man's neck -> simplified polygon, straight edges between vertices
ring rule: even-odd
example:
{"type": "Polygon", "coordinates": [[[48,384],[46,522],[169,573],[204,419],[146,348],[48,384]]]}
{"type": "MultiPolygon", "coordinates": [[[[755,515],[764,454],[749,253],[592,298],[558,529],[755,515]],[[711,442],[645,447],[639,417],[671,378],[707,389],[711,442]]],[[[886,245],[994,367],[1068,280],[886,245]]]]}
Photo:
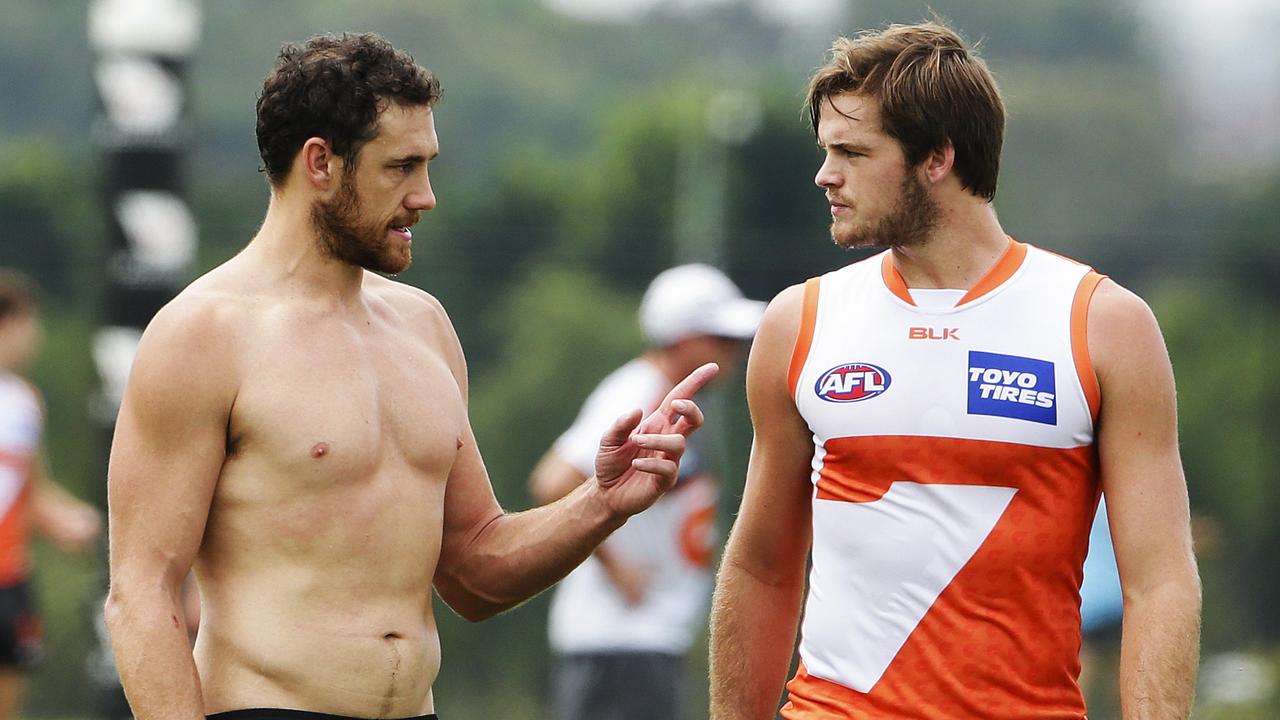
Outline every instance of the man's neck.
{"type": "Polygon", "coordinates": [[[311,219],[309,203],[273,192],[263,224],[245,251],[254,255],[257,266],[275,282],[283,286],[293,286],[318,299],[329,297],[342,301],[356,297],[361,291],[364,269],[333,257],[325,251],[311,219]]]}
{"type": "Polygon", "coordinates": [[[894,265],[909,288],[932,289],[968,289],[974,286],[996,263],[1008,248],[1009,240],[1000,225],[993,208],[987,203],[966,203],[942,209],[937,227],[927,241],[917,246],[893,249],[894,265]]]}

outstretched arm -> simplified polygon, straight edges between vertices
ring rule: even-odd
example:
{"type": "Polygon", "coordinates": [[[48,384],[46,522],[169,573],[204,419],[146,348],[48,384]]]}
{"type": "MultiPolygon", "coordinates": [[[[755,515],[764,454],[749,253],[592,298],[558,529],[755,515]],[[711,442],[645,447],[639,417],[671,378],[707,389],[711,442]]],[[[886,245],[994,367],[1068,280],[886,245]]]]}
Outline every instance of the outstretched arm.
{"type": "Polygon", "coordinates": [[[81,500],[53,481],[48,472],[46,459],[42,453],[33,466],[31,516],[32,529],[49,540],[63,552],[85,552],[100,535],[102,528],[101,514],[95,507],[81,500]]]}
{"type": "MultiPolygon", "coordinates": [[[[479,620],[515,606],[554,583],[583,561],[599,543],[630,516],[646,508],[674,484],[687,437],[701,425],[703,416],[691,397],[717,373],[714,364],[697,370],[673,389],[654,412],[642,419],[639,409],[620,418],[602,438],[594,476],[552,504],[521,513],[505,514],[498,505],[471,430],[467,429],[463,447],[449,477],[446,492],[441,553],[434,586],[449,605],[469,620],[479,620]]],[[[458,350],[455,372],[466,397],[465,369],[458,350]]]]}
{"type": "Polygon", "coordinates": [[[104,614],[122,685],[137,720],[196,720],[204,718],[204,705],[184,618],[182,588],[199,547],[226,447],[226,429],[235,387],[222,321],[217,310],[170,305],[159,313],[148,328],[139,347],[117,421],[108,474],[110,589],[104,614]]]}
{"type": "MultiPolygon", "coordinates": [[[[573,463],[561,456],[553,447],[544,455],[535,468],[530,478],[530,492],[540,505],[550,504],[564,497],[589,479],[573,463]]],[[[610,550],[608,543],[601,543],[592,554],[599,563],[606,577],[616,588],[628,605],[638,605],[645,597],[652,575],[650,570],[633,562],[626,561],[610,550]]]]}
{"type": "Polygon", "coordinates": [[[812,453],[811,437],[792,400],[787,380],[788,365],[800,322],[802,287],[786,289],[769,305],[753,345],[747,369],[747,392],[755,434],[742,502],[718,574],[711,619],[711,717],[715,720],[757,720],[774,717],[793,653],[802,600],[811,521],[809,466],[812,453]]]}
{"type": "Polygon", "coordinates": [[[1098,287],[1090,308],[1087,332],[1102,396],[1098,438],[1101,474],[1124,597],[1120,678],[1122,715],[1126,720],[1186,718],[1190,713],[1198,661],[1200,608],[1200,584],[1191,544],[1187,490],[1178,450],[1174,380],[1165,345],[1153,314],[1137,296],[1106,280],[1098,287]]]}

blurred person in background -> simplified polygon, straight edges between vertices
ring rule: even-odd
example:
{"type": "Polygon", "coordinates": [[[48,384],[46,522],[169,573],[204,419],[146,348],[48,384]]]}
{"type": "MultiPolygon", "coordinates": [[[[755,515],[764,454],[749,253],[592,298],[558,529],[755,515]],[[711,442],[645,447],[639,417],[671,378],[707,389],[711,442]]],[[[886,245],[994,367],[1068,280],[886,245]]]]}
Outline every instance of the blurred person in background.
{"type": "MultiPolygon", "coordinates": [[[[682,716],[686,653],[704,624],[711,587],[717,483],[712,473],[705,434],[692,438],[681,464],[680,476],[674,489],[614,533],[555,588],[550,608],[549,637],[555,659],[552,671],[552,717],[558,720],[609,720],[674,719],[682,716]]],[[[681,378],[708,361],[725,368],[737,362],[755,331],[765,305],[745,298],[728,277],[711,266],[692,263],[663,271],[648,285],[638,315],[649,350],[608,375],[590,394],[571,427],[563,433],[538,464],[530,480],[531,491],[540,504],[554,502],[589,481],[599,437],[618,416],[637,406],[650,412],[681,378]]]]}
{"type": "Polygon", "coordinates": [[[31,587],[30,535],[42,535],[64,552],[79,553],[89,549],[102,530],[99,510],[73,496],[51,479],[42,445],[45,416],[41,395],[24,375],[41,350],[43,337],[36,286],[26,277],[10,270],[0,270],[0,720],[18,717],[27,671],[41,654],[41,625],[31,587]]]}
{"type": "Polygon", "coordinates": [[[1198,660],[1200,588],[1190,535],[1187,493],[1178,448],[1173,374],[1158,324],[1143,300],[1085,266],[1009,238],[993,209],[1005,117],[1003,101],[989,70],[954,31],[939,22],[890,28],[836,41],[829,62],[812,76],[806,104],[823,159],[815,179],[830,205],[832,238],[840,247],[884,249],[874,256],[783,291],[765,313],[748,361],[747,390],[755,436],[741,508],[721,564],[712,613],[712,717],[719,720],[772,718],[784,683],[804,602],[798,670],[788,685],[784,718],[1078,718],[1087,715],[1079,685],[1079,591],[1088,538],[1100,492],[1105,494],[1124,594],[1120,703],[1125,718],[1187,718],[1198,660]],[[812,555],[806,600],[806,557],[812,555]]]}
{"type": "Polygon", "coordinates": [[[1080,591],[1082,636],[1080,686],[1089,704],[1092,720],[1106,720],[1106,708],[1113,709],[1118,699],[1115,672],[1115,650],[1119,637],[1123,615],[1123,596],[1104,498],[1100,502],[1089,534],[1089,549],[1083,567],[1083,580],[1080,591]]]}
{"type": "Polygon", "coordinates": [[[507,515],[497,502],[468,418],[467,367],[457,335],[440,302],[425,292],[381,276],[402,272],[411,263],[411,226],[436,205],[427,166],[440,152],[432,111],[441,89],[434,76],[376,34],[321,35],[284,47],[264,83],[257,105],[257,135],[271,193],[263,226],[239,254],[195,281],[157,314],[143,334],[120,407],[109,467],[110,589],[104,614],[122,684],[137,720],[325,718],[435,718],[432,687],[442,661],[431,592],[473,622],[507,610],[554,583],[589,555],[597,544],[674,484],[686,439],[703,421],[693,396],[717,371],[703,365],[674,387],[647,418],[637,409],[615,419],[597,443],[593,478],[552,506],[507,515]],[[193,656],[182,620],[181,585],[193,567],[200,592],[201,618],[193,656]]]}

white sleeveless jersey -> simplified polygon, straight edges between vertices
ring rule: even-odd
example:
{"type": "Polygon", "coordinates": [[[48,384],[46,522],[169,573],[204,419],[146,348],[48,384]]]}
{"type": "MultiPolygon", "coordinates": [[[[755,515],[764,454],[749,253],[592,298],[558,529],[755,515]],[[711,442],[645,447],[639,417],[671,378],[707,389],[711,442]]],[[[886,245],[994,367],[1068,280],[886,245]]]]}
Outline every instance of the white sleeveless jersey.
{"type": "Polygon", "coordinates": [[[1101,277],[1080,264],[1012,240],[1006,255],[953,308],[925,309],[915,306],[888,252],[809,281],[806,287],[804,316],[788,378],[798,410],[814,434],[812,567],[800,643],[801,669],[790,684],[785,718],[1084,718],[1084,705],[1077,683],[1080,638],[1079,589],[1090,523],[1099,494],[1093,424],[1100,399],[1085,336],[1088,301],[1101,277]]]}
{"type": "Polygon", "coordinates": [[[32,464],[36,461],[44,423],[43,405],[35,388],[23,379],[11,374],[0,374],[0,586],[11,585],[24,580],[29,570],[26,506],[31,487],[29,480],[32,464]]]}

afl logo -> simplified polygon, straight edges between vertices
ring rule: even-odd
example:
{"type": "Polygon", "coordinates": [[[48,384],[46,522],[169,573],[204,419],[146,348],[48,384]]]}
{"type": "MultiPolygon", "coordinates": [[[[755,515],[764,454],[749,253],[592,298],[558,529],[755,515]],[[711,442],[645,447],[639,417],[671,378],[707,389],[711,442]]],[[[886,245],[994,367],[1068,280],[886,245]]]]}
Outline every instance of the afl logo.
{"type": "Polygon", "coordinates": [[[885,392],[891,383],[890,373],[878,366],[866,363],[847,363],[835,367],[822,374],[815,384],[815,392],[819,398],[831,402],[843,403],[860,401],[875,397],[885,392]]]}

